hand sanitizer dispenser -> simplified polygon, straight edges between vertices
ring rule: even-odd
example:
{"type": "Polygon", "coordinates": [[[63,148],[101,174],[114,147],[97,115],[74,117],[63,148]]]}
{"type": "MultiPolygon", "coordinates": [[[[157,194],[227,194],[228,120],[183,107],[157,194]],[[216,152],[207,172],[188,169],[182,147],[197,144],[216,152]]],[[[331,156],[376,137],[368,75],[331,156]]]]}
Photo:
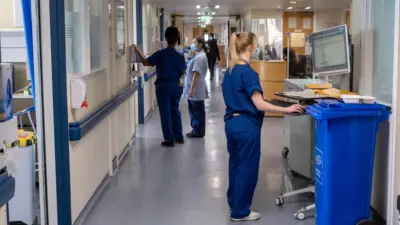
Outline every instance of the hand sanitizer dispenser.
{"type": "Polygon", "coordinates": [[[4,63],[0,64],[0,122],[6,121],[13,118],[13,100],[12,102],[13,96],[12,84],[13,70],[13,65],[8,63],[4,63]]]}

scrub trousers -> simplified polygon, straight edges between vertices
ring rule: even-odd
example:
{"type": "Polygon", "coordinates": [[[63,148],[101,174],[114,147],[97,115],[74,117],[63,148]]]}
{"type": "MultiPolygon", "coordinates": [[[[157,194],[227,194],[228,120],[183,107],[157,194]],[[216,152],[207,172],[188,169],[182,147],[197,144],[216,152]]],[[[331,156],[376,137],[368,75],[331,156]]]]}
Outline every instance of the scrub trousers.
{"type": "Polygon", "coordinates": [[[216,62],[216,58],[212,57],[211,57],[209,58],[208,59],[208,63],[210,74],[210,79],[213,79],[215,75],[215,68],[216,62]]]}
{"type": "Polygon", "coordinates": [[[205,136],[206,126],[206,117],[204,100],[196,101],[192,100],[188,100],[188,104],[189,112],[191,123],[192,130],[191,132],[192,134],[200,137],[204,137],[205,136]]]}
{"type": "Polygon", "coordinates": [[[183,87],[176,84],[163,84],[161,83],[156,85],[156,96],[159,109],[161,123],[164,140],[170,142],[183,138],[182,130],[182,126],[181,113],[179,108],[179,104],[183,91],[183,87]]]}
{"type": "Polygon", "coordinates": [[[260,158],[261,136],[261,127],[254,121],[244,116],[235,116],[225,122],[225,130],[227,138],[227,144],[229,155],[229,187],[227,193],[228,203],[231,210],[231,218],[240,219],[249,215],[251,211],[250,208],[251,207],[254,193],[258,180],[260,158]]]}

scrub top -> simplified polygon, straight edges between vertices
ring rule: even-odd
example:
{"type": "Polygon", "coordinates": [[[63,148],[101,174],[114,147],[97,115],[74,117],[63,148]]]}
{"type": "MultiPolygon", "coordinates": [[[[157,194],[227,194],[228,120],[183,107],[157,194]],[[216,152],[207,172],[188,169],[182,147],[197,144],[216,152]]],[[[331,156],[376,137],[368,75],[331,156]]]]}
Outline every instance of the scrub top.
{"type": "Polygon", "coordinates": [[[257,109],[252,100],[251,97],[256,90],[262,94],[263,92],[258,75],[248,64],[243,65],[237,64],[232,70],[228,69],[225,73],[222,85],[222,90],[225,103],[226,107],[226,113],[224,117],[225,121],[231,119],[236,113],[241,115],[246,116],[258,123],[261,127],[263,122],[264,112],[257,109]]]}
{"type": "Polygon", "coordinates": [[[195,101],[199,101],[204,100],[209,98],[206,83],[206,76],[208,69],[208,62],[207,57],[204,51],[202,50],[196,54],[189,62],[188,65],[188,69],[186,70],[185,83],[183,92],[184,98],[195,101]],[[189,97],[190,91],[194,76],[194,72],[198,72],[200,75],[196,84],[194,88],[194,96],[191,98],[189,97]]]}
{"type": "Polygon", "coordinates": [[[158,51],[149,57],[147,59],[151,66],[156,66],[157,79],[155,83],[156,85],[161,83],[170,84],[175,84],[179,85],[181,77],[186,69],[186,63],[183,55],[174,48],[169,48],[169,47],[158,51]]]}

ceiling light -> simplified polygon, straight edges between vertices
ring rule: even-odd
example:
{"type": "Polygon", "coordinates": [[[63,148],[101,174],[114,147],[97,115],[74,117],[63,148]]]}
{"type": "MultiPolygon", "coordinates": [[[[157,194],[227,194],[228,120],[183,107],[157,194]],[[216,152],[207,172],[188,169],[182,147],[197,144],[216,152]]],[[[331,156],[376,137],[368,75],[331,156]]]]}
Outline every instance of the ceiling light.
{"type": "Polygon", "coordinates": [[[198,19],[201,19],[201,17],[198,17],[198,19]]]}
{"type": "Polygon", "coordinates": [[[217,13],[213,12],[212,11],[212,15],[215,15],[217,13]]]}
{"type": "Polygon", "coordinates": [[[216,9],[220,8],[220,5],[216,5],[215,7],[216,9]]]}
{"type": "Polygon", "coordinates": [[[289,7],[286,9],[290,10],[294,8],[293,7],[289,7]]]}
{"type": "Polygon", "coordinates": [[[197,15],[200,15],[202,13],[198,12],[197,15]]]}
{"type": "Polygon", "coordinates": [[[304,8],[307,10],[310,10],[312,8],[309,6],[304,8]]]}
{"type": "Polygon", "coordinates": [[[122,9],[126,8],[123,6],[118,6],[118,8],[122,9]]]}
{"type": "Polygon", "coordinates": [[[203,7],[207,9],[210,7],[206,6],[207,7],[203,7]]]}
{"type": "Polygon", "coordinates": [[[296,4],[298,2],[294,1],[291,1],[290,4],[296,4]]]}
{"type": "Polygon", "coordinates": [[[196,5],[196,8],[199,9],[202,7],[200,5],[196,5]]]}

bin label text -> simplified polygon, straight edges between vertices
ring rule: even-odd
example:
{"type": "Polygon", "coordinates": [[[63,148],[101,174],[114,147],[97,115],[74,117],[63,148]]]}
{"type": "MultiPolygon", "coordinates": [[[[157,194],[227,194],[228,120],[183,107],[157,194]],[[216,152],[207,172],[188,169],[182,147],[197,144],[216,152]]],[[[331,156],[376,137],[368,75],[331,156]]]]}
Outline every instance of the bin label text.
{"type": "Polygon", "coordinates": [[[323,185],[323,153],[320,149],[316,147],[315,150],[315,180],[321,185],[323,185]]]}

